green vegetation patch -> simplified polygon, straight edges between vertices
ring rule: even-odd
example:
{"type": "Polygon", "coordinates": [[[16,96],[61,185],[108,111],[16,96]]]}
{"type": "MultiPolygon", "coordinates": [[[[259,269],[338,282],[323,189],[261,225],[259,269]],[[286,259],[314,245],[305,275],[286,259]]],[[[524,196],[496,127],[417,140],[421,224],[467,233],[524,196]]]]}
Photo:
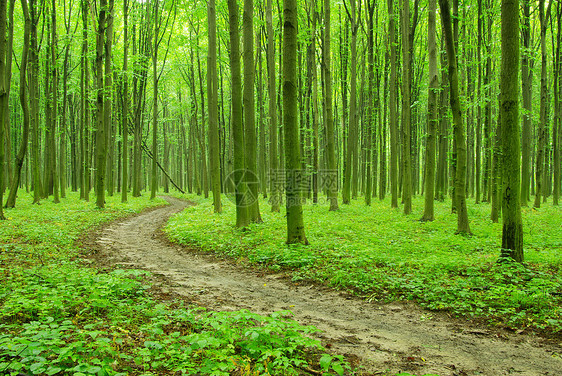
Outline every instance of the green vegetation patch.
{"type": "Polygon", "coordinates": [[[301,368],[316,367],[342,374],[350,368],[343,359],[332,357],[329,362],[314,353],[323,351],[319,342],[307,336],[316,328],[302,326],[291,320],[289,312],[279,312],[267,317],[244,311],[223,313],[209,312],[201,308],[188,306],[180,302],[158,303],[148,292],[147,272],[135,270],[116,270],[105,272],[89,267],[78,257],[80,251],[75,244],[83,232],[105,221],[138,212],[147,207],[164,204],[162,199],[150,201],[146,198],[131,198],[129,204],[120,204],[117,197],[108,197],[106,210],[95,209],[94,204],[80,201],[74,193],[60,204],[44,201],[39,207],[20,200],[17,209],[6,211],[10,220],[1,223],[0,232],[0,374],[71,375],[151,375],[180,374],[231,375],[234,371],[240,374],[297,374],[301,368]]]}
{"type": "Polygon", "coordinates": [[[254,224],[243,230],[235,228],[235,206],[225,199],[224,212],[219,215],[212,215],[211,201],[198,199],[199,205],[189,208],[173,217],[165,229],[172,241],[186,245],[196,245],[203,250],[268,268],[274,271],[287,271],[295,282],[306,280],[323,283],[338,289],[348,290],[372,300],[415,300],[425,307],[436,310],[445,310],[470,317],[488,318],[492,324],[503,324],[513,328],[530,328],[554,332],[562,331],[562,277],[561,273],[562,225],[562,210],[546,204],[539,210],[523,208],[523,214],[526,262],[522,264],[507,262],[498,263],[501,243],[501,225],[489,221],[490,205],[484,204],[476,205],[469,203],[469,218],[473,236],[455,235],[456,215],[451,213],[450,203],[436,203],[436,220],[432,222],[420,222],[423,206],[422,197],[414,199],[414,213],[405,217],[399,209],[391,209],[389,201],[374,201],[372,207],[366,207],[362,201],[353,201],[350,206],[342,205],[338,212],[328,212],[327,206],[308,203],[304,207],[306,234],[311,244],[288,246],[284,243],[286,236],[286,213],[272,213],[266,201],[260,203],[264,224],[254,224]]]}

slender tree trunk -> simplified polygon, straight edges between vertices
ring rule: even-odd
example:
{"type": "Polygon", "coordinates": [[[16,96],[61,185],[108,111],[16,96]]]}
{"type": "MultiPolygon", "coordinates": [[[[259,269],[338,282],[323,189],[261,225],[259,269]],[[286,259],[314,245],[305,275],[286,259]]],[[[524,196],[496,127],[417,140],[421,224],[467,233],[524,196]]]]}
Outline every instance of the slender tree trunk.
{"type": "Polygon", "coordinates": [[[457,153],[457,158],[455,182],[455,198],[457,209],[457,233],[470,233],[466,203],[465,191],[466,171],[466,139],[464,127],[462,121],[462,115],[459,96],[457,62],[451,23],[451,16],[448,0],[439,0],[443,29],[446,45],[448,64],[450,91],[450,103],[453,116],[454,132],[454,136],[457,153]]]}
{"type": "Polygon", "coordinates": [[[375,121],[374,106],[375,89],[374,88],[375,83],[374,64],[374,18],[375,2],[371,3],[369,0],[367,3],[367,19],[368,25],[367,36],[368,40],[367,44],[368,52],[368,95],[367,110],[366,139],[366,156],[365,154],[366,170],[365,205],[371,205],[372,191],[372,179],[371,175],[372,161],[371,155],[372,151],[373,130],[375,121]]]}
{"type": "Polygon", "coordinates": [[[270,171],[270,196],[271,212],[280,212],[280,197],[279,182],[274,178],[278,169],[277,146],[278,146],[277,135],[278,130],[277,121],[277,105],[276,100],[277,98],[275,76],[275,47],[274,34],[272,22],[272,0],[267,0],[266,13],[267,41],[267,57],[269,108],[269,123],[270,127],[269,131],[270,171]]]}
{"type": "Polygon", "coordinates": [[[246,192],[245,179],[244,175],[245,171],[245,165],[244,150],[245,146],[244,139],[244,127],[242,109],[242,82],[240,62],[239,35],[239,13],[237,0],[228,0],[229,18],[230,48],[230,60],[232,91],[232,126],[234,153],[234,166],[233,181],[235,190],[236,206],[236,227],[246,227],[250,222],[245,196],[246,192]]]}
{"type": "Polygon", "coordinates": [[[128,125],[129,116],[128,68],[128,22],[129,0],[123,0],[123,19],[124,23],[123,30],[124,35],[123,58],[123,89],[122,112],[122,177],[121,202],[126,203],[128,200],[128,181],[129,175],[128,166],[129,162],[128,153],[129,148],[128,135],[129,123],[128,125]]]}
{"type": "Polygon", "coordinates": [[[58,119],[58,80],[57,57],[57,38],[56,15],[56,0],[52,0],[51,19],[51,55],[52,89],[51,93],[52,109],[51,131],[49,135],[50,140],[49,140],[51,151],[50,155],[51,163],[51,167],[50,171],[53,187],[53,199],[54,203],[60,203],[59,192],[59,180],[57,176],[57,155],[56,150],[55,135],[57,127],[56,126],[58,119]]]}
{"type": "MultiPolygon", "coordinates": [[[[7,91],[4,103],[2,103],[6,108],[4,112],[5,120],[4,124],[5,128],[5,143],[6,165],[7,183],[11,186],[13,185],[14,173],[10,160],[12,153],[12,139],[10,133],[11,129],[10,122],[10,113],[9,102],[11,90],[12,66],[13,47],[14,25],[14,10],[15,0],[9,0],[9,8],[7,17],[8,19],[7,44],[6,53],[6,77],[5,79],[7,84],[6,89],[7,91]]],[[[5,187],[1,188],[5,190],[5,187]]],[[[0,205],[2,204],[0,200],[0,205]]]]}
{"type": "Polygon", "coordinates": [[[297,183],[298,174],[302,173],[301,168],[298,123],[297,100],[297,33],[298,27],[297,22],[297,0],[284,0],[284,25],[283,52],[284,56],[283,77],[283,93],[285,140],[285,161],[287,178],[286,191],[287,231],[287,244],[301,243],[308,244],[305,234],[303,216],[301,192],[297,183]]]}
{"type": "MultiPolygon", "coordinates": [[[[27,150],[28,138],[30,126],[30,121],[29,106],[27,96],[26,77],[27,71],[31,24],[31,20],[28,7],[27,0],[22,0],[21,5],[25,21],[24,34],[24,38],[21,62],[20,67],[20,84],[19,97],[23,115],[23,123],[22,138],[18,152],[16,156],[14,174],[10,189],[10,192],[5,206],[11,208],[15,207],[17,193],[20,183],[22,169],[27,150]]],[[[13,8],[13,0],[11,4],[13,8]]]]}
{"type": "Polygon", "coordinates": [[[544,167],[546,143],[547,123],[547,89],[548,80],[547,75],[547,62],[546,35],[552,2],[549,3],[545,12],[545,0],[539,0],[539,13],[541,36],[541,80],[540,121],[538,129],[538,141],[535,174],[536,174],[535,181],[536,186],[535,193],[534,208],[540,208],[541,196],[546,194],[546,176],[544,167]]]}
{"type": "Polygon", "coordinates": [[[330,203],[330,211],[338,210],[338,172],[335,152],[336,144],[334,125],[332,89],[331,52],[331,19],[330,0],[324,0],[324,32],[323,55],[324,83],[324,92],[325,96],[324,103],[325,113],[324,124],[326,131],[326,140],[328,176],[326,176],[331,178],[327,186],[327,197],[330,203]]]}
{"type": "Polygon", "coordinates": [[[255,71],[254,66],[253,29],[253,9],[254,5],[253,0],[244,0],[243,25],[243,46],[244,72],[243,111],[244,115],[245,149],[245,167],[246,171],[245,176],[248,192],[248,213],[250,222],[262,222],[259,207],[258,193],[259,185],[257,177],[256,142],[255,117],[254,86],[254,81],[255,71]]]}
{"type": "Polygon", "coordinates": [[[561,134],[562,130],[561,126],[562,106],[561,100],[562,92],[562,53],[561,49],[562,37],[562,4],[558,3],[557,20],[557,41],[555,63],[554,93],[555,109],[555,117],[553,127],[553,178],[554,182],[553,191],[553,205],[559,205],[559,199],[561,188],[561,165],[560,152],[561,134]]]}
{"type": "Polygon", "coordinates": [[[403,192],[402,197],[404,204],[404,214],[410,214],[412,210],[412,182],[411,159],[411,109],[410,96],[411,82],[409,65],[410,67],[410,19],[409,0],[403,0],[402,17],[402,50],[403,54],[402,85],[402,136],[403,140],[402,144],[403,148],[402,153],[403,177],[403,192]]]}
{"type": "Polygon", "coordinates": [[[217,44],[216,29],[216,15],[215,0],[209,0],[207,9],[208,19],[208,44],[209,48],[207,70],[207,90],[208,102],[209,124],[209,148],[211,180],[211,188],[213,195],[213,205],[215,214],[222,211],[221,199],[220,174],[220,159],[219,140],[218,117],[218,94],[217,63],[216,42],[217,44]]]}
{"type": "Polygon", "coordinates": [[[30,43],[29,60],[29,71],[30,69],[29,82],[30,110],[30,119],[32,130],[31,156],[32,162],[33,194],[33,203],[39,203],[43,193],[40,166],[39,154],[40,150],[39,133],[39,72],[37,26],[39,19],[35,0],[29,0],[29,10],[31,18],[30,43]]]}
{"type": "MultiPolygon", "coordinates": [[[[502,178],[500,162],[502,142],[501,139],[502,130],[501,125],[501,111],[500,111],[496,128],[494,135],[494,142],[492,159],[491,182],[491,217],[492,222],[497,223],[499,222],[499,217],[501,209],[501,190],[502,178]]],[[[497,102],[501,103],[501,99],[497,102]]]]}
{"type": "MultiPolygon", "coordinates": [[[[7,91],[6,86],[10,84],[6,82],[6,42],[5,38],[0,38],[0,123],[1,121],[0,128],[0,220],[4,220],[6,219],[3,212],[3,198],[5,182],[5,152],[4,148],[5,124],[6,119],[4,101],[7,101],[7,91]]],[[[0,35],[6,35],[6,24],[7,4],[7,0],[0,0],[0,35]]]]}
{"type": "Polygon", "coordinates": [[[522,144],[522,152],[521,187],[521,202],[522,206],[527,206],[530,199],[531,157],[531,143],[532,139],[531,135],[532,119],[532,90],[530,65],[531,59],[530,55],[531,41],[530,6],[530,0],[523,0],[523,23],[521,31],[521,36],[523,40],[523,48],[521,66],[522,98],[524,113],[523,111],[522,144]]]}
{"type": "Polygon", "coordinates": [[[397,97],[396,97],[398,88],[397,81],[397,64],[396,37],[396,33],[394,4],[394,0],[387,0],[388,4],[389,24],[390,63],[391,70],[390,77],[389,119],[390,135],[390,161],[391,199],[391,205],[394,209],[398,207],[398,154],[397,109],[397,97]]]}
{"type": "Polygon", "coordinates": [[[158,171],[157,166],[158,153],[157,142],[158,118],[158,75],[157,71],[158,51],[159,25],[160,10],[159,7],[159,1],[155,0],[153,16],[154,28],[152,58],[153,88],[153,98],[152,121],[152,156],[153,154],[151,173],[151,192],[150,199],[155,199],[158,188],[158,184],[157,175],[158,171]]]}
{"type": "Polygon", "coordinates": [[[437,61],[436,26],[436,0],[429,0],[428,19],[428,49],[429,71],[428,106],[428,120],[427,124],[428,128],[426,142],[425,165],[425,186],[424,190],[425,198],[424,213],[422,217],[422,221],[434,221],[434,193],[435,171],[435,152],[436,130],[438,123],[438,93],[439,87],[437,61]]]}
{"type": "Polygon", "coordinates": [[[98,208],[105,208],[105,184],[106,154],[107,150],[106,145],[106,135],[104,107],[104,73],[103,68],[104,46],[104,40],[106,25],[107,0],[100,0],[98,19],[98,24],[96,36],[96,70],[97,74],[96,79],[97,98],[96,107],[96,199],[96,204],[98,208]]]}
{"type": "Polygon", "coordinates": [[[106,24],[104,50],[105,65],[104,68],[105,81],[104,106],[104,126],[106,134],[106,170],[107,192],[109,196],[113,196],[114,192],[114,182],[113,161],[114,157],[113,148],[114,141],[113,128],[113,113],[112,109],[113,95],[113,81],[112,58],[113,26],[113,18],[114,0],[109,0],[108,8],[108,12],[106,16],[106,24]]]}
{"type": "Polygon", "coordinates": [[[520,55],[519,50],[519,0],[502,0],[502,39],[501,104],[500,108],[501,116],[502,139],[503,193],[503,204],[502,250],[501,257],[510,257],[517,261],[522,262],[524,258],[523,253],[523,230],[521,214],[520,191],[520,157],[519,106],[519,87],[518,80],[520,55]]]}

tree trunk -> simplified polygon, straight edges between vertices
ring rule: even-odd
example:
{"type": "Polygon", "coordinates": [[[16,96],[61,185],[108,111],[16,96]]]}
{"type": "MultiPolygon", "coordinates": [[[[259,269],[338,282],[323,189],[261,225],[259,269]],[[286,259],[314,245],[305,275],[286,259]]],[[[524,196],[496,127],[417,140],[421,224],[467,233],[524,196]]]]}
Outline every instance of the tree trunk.
{"type": "Polygon", "coordinates": [[[96,112],[96,204],[98,208],[105,208],[105,184],[106,154],[107,150],[106,145],[106,135],[104,107],[104,73],[103,68],[104,46],[104,40],[106,25],[106,20],[107,0],[100,0],[96,38],[96,87],[97,91],[96,112]]]}
{"type": "Polygon", "coordinates": [[[466,167],[466,139],[464,127],[462,121],[462,115],[459,96],[457,62],[451,23],[451,16],[448,0],[439,0],[440,9],[447,54],[450,89],[450,104],[453,115],[454,133],[454,137],[457,153],[457,160],[455,180],[455,200],[457,208],[457,233],[470,234],[470,230],[467,211],[465,193],[466,167]]]}
{"type": "Polygon", "coordinates": [[[270,127],[269,132],[269,148],[270,159],[269,163],[270,171],[270,196],[271,212],[280,212],[280,197],[279,182],[272,177],[277,176],[278,164],[277,152],[278,148],[277,134],[278,130],[277,121],[277,113],[275,73],[275,48],[274,35],[272,21],[272,0],[267,0],[266,13],[267,43],[267,57],[269,108],[269,123],[270,127]]]}
{"type": "Polygon", "coordinates": [[[561,127],[562,105],[561,101],[562,91],[562,54],[561,50],[562,36],[562,5],[558,2],[557,21],[557,42],[555,62],[554,92],[555,110],[555,115],[553,127],[553,178],[554,182],[553,191],[553,205],[559,205],[559,199],[561,187],[561,172],[560,145],[562,128],[561,127]]]}
{"type": "Polygon", "coordinates": [[[391,70],[390,75],[389,119],[390,135],[390,165],[391,205],[394,209],[398,207],[398,149],[397,112],[397,92],[398,88],[397,81],[397,68],[396,33],[394,4],[394,0],[387,0],[388,4],[389,24],[390,63],[391,70]]]}
{"type": "Polygon", "coordinates": [[[403,148],[402,153],[403,179],[402,197],[404,204],[404,214],[410,214],[412,210],[412,191],[411,152],[411,114],[410,91],[411,87],[410,66],[410,19],[409,0],[403,0],[402,19],[402,46],[403,58],[402,81],[402,144],[403,148]]]}
{"type": "Polygon", "coordinates": [[[283,77],[283,96],[285,136],[285,162],[287,176],[286,189],[287,235],[287,244],[293,244],[297,243],[308,244],[305,234],[303,216],[301,192],[297,183],[300,173],[302,175],[300,155],[298,123],[297,100],[297,32],[298,28],[297,21],[297,0],[284,0],[284,25],[283,52],[284,56],[283,77]]]}
{"type": "MultiPolygon", "coordinates": [[[[21,5],[25,21],[24,34],[24,38],[20,70],[20,82],[19,97],[23,115],[23,126],[21,143],[15,160],[14,169],[14,174],[11,185],[9,195],[7,200],[6,207],[11,208],[15,207],[16,199],[21,177],[21,172],[26,154],[27,150],[28,139],[30,124],[29,106],[27,96],[26,78],[28,62],[28,58],[31,24],[31,20],[28,7],[27,0],[22,0],[21,5]]],[[[13,0],[11,4],[13,7],[13,0]]]]}
{"type": "Polygon", "coordinates": [[[335,151],[336,147],[335,145],[336,141],[334,127],[334,120],[332,102],[332,82],[331,59],[331,21],[330,0],[324,0],[324,29],[323,58],[324,80],[324,92],[325,96],[324,103],[325,113],[324,124],[326,132],[327,166],[328,168],[327,177],[331,178],[327,184],[327,197],[330,203],[330,211],[338,210],[338,172],[335,151]]]}
{"type": "Polygon", "coordinates": [[[32,160],[33,194],[33,204],[39,203],[43,194],[40,165],[39,116],[39,65],[38,48],[37,27],[39,19],[37,8],[37,4],[35,0],[29,0],[29,10],[31,19],[29,62],[30,75],[29,82],[30,110],[30,119],[32,130],[31,156],[32,160]]]}
{"type": "Polygon", "coordinates": [[[221,201],[220,170],[219,130],[218,127],[218,96],[217,63],[216,42],[217,44],[216,29],[216,15],[215,0],[209,0],[207,9],[208,13],[208,44],[209,48],[207,70],[207,89],[208,103],[209,125],[209,155],[211,178],[211,188],[213,196],[213,205],[215,213],[220,213],[222,209],[221,201]]]}
{"type": "Polygon", "coordinates": [[[438,93],[439,89],[437,59],[436,26],[436,0],[429,0],[428,21],[428,49],[429,77],[428,100],[428,120],[427,124],[428,128],[426,142],[425,165],[425,185],[424,189],[425,199],[424,211],[421,221],[434,221],[434,193],[435,171],[435,152],[436,130],[438,123],[438,93]]]}
{"type": "Polygon", "coordinates": [[[522,152],[521,187],[521,202],[522,206],[527,206],[530,199],[531,157],[531,146],[532,138],[531,134],[532,122],[532,92],[530,63],[532,58],[530,57],[531,39],[530,8],[530,0],[523,0],[523,24],[521,30],[521,36],[523,40],[523,48],[521,65],[522,97],[523,111],[522,136],[522,152]]]}
{"type": "Polygon", "coordinates": [[[535,193],[534,208],[540,208],[541,200],[541,195],[546,195],[546,176],[544,167],[546,143],[547,123],[547,89],[548,82],[547,73],[547,62],[546,35],[552,2],[549,3],[545,12],[545,0],[539,0],[539,13],[541,36],[541,68],[540,121],[538,129],[538,141],[535,172],[536,176],[535,181],[536,186],[535,193]]]}
{"type": "Polygon", "coordinates": [[[520,191],[520,157],[519,106],[519,91],[518,80],[520,55],[519,50],[519,2],[515,0],[502,0],[501,18],[502,22],[501,32],[502,39],[501,104],[500,109],[501,117],[502,139],[503,193],[503,204],[502,250],[501,257],[509,257],[519,262],[523,262],[523,231],[521,214],[520,191]]]}
{"type": "Polygon", "coordinates": [[[123,44],[124,42],[123,51],[123,89],[122,112],[122,176],[121,199],[122,204],[128,202],[128,183],[129,173],[128,166],[129,162],[128,153],[129,148],[128,135],[129,123],[128,125],[129,113],[128,61],[128,20],[129,0],[123,0],[123,18],[124,24],[123,29],[124,37],[123,44]]]}
{"type": "MultiPolygon", "coordinates": [[[[6,86],[10,84],[6,82],[6,64],[5,60],[6,50],[6,42],[5,38],[0,38],[0,123],[1,121],[0,128],[0,220],[4,220],[6,219],[3,212],[3,197],[5,182],[5,152],[4,147],[5,121],[6,121],[4,101],[7,101],[7,91],[6,86]]],[[[0,35],[4,36],[6,33],[7,0],[0,0],[0,35]]]]}
{"type": "Polygon", "coordinates": [[[158,75],[157,71],[158,51],[159,25],[159,15],[160,17],[159,0],[154,0],[154,9],[153,16],[154,28],[152,58],[153,88],[152,129],[152,156],[153,154],[151,169],[151,191],[150,200],[155,199],[158,188],[158,183],[157,176],[158,172],[157,165],[158,152],[157,143],[158,117],[158,75]]]}
{"type": "Polygon", "coordinates": [[[228,0],[229,18],[230,48],[230,60],[232,91],[232,126],[234,153],[234,165],[233,182],[235,191],[236,207],[236,227],[246,227],[250,222],[246,201],[245,170],[245,161],[244,154],[245,150],[244,137],[244,127],[242,109],[242,89],[240,61],[239,36],[239,13],[237,0],[228,0]]]}
{"type": "Polygon", "coordinates": [[[243,45],[244,49],[243,53],[244,65],[243,111],[244,115],[245,172],[245,176],[248,192],[248,214],[250,222],[262,223],[259,207],[258,193],[259,185],[257,177],[256,142],[255,117],[254,86],[254,81],[255,71],[254,67],[253,44],[254,40],[253,33],[253,9],[254,5],[253,0],[244,0],[243,23],[243,45]]]}
{"type": "Polygon", "coordinates": [[[57,155],[56,150],[55,135],[57,127],[56,126],[58,119],[58,80],[57,57],[57,38],[56,15],[56,0],[52,0],[51,19],[51,63],[52,75],[51,90],[52,110],[51,130],[49,136],[49,140],[51,151],[50,155],[51,165],[50,171],[53,187],[53,199],[54,203],[60,203],[59,194],[59,180],[57,176],[57,155]]]}

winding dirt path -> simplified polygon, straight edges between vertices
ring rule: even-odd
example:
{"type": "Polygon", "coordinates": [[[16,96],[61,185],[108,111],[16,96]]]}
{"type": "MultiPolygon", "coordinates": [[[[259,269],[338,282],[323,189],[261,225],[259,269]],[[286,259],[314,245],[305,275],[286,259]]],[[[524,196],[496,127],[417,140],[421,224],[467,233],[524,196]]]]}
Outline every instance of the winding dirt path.
{"type": "Polygon", "coordinates": [[[213,310],[231,310],[246,309],[262,314],[288,309],[292,311],[296,320],[303,324],[316,326],[324,332],[318,336],[336,352],[358,355],[368,374],[381,374],[385,371],[421,374],[432,373],[443,376],[480,375],[492,376],[503,375],[562,375],[562,344],[555,344],[530,335],[476,329],[444,315],[423,310],[412,304],[395,303],[388,305],[369,303],[334,291],[313,286],[298,286],[290,283],[281,275],[270,275],[242,269],[234,265],[169,244],[162,238],[160,230],[170,216],[188,206],[184,200],[166,197],[170,205],[114,223],[102,230],[97,240],[100,256],[110,263],[144,269],[164,277],[163,291],[177,293],[213,310]]]}

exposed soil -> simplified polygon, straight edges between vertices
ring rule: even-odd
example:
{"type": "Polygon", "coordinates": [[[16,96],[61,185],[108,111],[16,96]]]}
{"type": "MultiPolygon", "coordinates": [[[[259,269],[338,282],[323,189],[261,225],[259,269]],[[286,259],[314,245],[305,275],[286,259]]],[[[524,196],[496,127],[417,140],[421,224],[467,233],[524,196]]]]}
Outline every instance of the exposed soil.
{"type": "Polygon", "coordinates": [[[317,336],[335,352],[360,358],[366,374],[381,374],[385,372],[408,372],[420,375],[430,373],[446,376],[473,375],[495,376],[500,375],[562,375],[562,344],[525,333],[517,333],[479,328],[441,313],[424,310],[411,303],[382,304],[369,302],[318,286],[293,284],[282,274],[270,274],[241,268],[228,262],[168,243],[162,235],[161,228],[171,215],[186,208],[190,203],[175,198],[165,197],[171,205],[154,209],[133,217],[112,223],[95,234],[97,251],[96,260],[107,264],[145,269],[158,276],[160,292],[165,296],[178,294],[200,305],[219,311],[246,309],[262,314],[289,309],[294,313],[294,318],[302,324],[315,326],[323,331],[317,336]]]}

